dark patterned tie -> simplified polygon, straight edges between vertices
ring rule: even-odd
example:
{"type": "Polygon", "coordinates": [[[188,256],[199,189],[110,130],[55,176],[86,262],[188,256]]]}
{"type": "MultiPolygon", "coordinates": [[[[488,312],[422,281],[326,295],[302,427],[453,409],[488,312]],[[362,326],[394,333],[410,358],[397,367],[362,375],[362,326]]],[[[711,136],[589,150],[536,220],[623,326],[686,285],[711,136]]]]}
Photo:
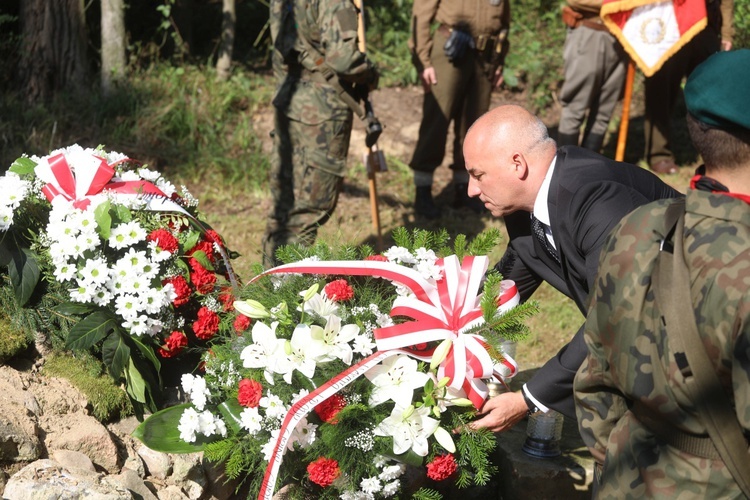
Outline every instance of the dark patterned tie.
{"type": "Polygon", "coordinates": [[[535,236],[542,246],[555,261],[560,264],[559,256],[557,251],[552,245],[549,241],[546,235],[545,228],[545,224],[538,219],[532,215],[531,218],[531,224],[532,230],[535,236]]]}

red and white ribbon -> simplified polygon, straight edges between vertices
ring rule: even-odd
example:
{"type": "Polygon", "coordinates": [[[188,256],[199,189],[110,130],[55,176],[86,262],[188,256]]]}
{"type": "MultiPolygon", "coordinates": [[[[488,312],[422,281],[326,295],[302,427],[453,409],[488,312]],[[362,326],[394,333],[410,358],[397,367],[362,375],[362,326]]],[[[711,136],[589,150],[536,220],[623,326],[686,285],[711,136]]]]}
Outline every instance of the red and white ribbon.
{"type": "MultiPolygon", "coordinates": [[[[452,255],[435,263],[444,269],[443,278],[437,282],[424,279],[418,271],[391,262],[371,261],[311,261],[288,264],[271,269],[253,279],[250,283],[267,274],[299,273],[306,274],[370,276],[388,279],[407,287],[414,295],[396,298],[390,313],[392,317],[403,316],[414,320],[374,330],[374,336],[379,351],[343,372],[296,403],[287,414],[278,437],[262,483],[259,498],[271,500],[286,444],[297,422],[318,404],[337,392],[383,360],[395,354],[405,354],[428,362],[432,357],[435,349],[419,350],[414,347],[418,344],[451,340],[451,347],[438,369],[438,378],[449,377],[449,387],[463,389],[476,408],[480,408],[489,393],[483,379],[494,377],[501,380],[514,376],[518,365],[507,355],[502,363],[495,364],[488,352],[488,345],[480,335],[463,333],[483,322],[479,290],[488,265],[487,256],[467,257],[459,264],[458,256],[452,255]]],[[[513,281],[502,281],[500,295],[497,299],[499,312],[505,312],[520,303],[520,297],[513,281]]]]}
{"type": "Polygon", "coordinates": [[[42,191],[50,202],[59,196],[73,203],[74,208],[85,209],[90,205],[90,197],[107,190],[123,194],[141,195],[145,194],[168,198],[157,186],[145,180],[131,181],[112,181],[115,172],[114,167],[117,163],[109,164],[102,158],[95,155],[77,155],[75,169],[71,168],[64,153],[60,153],[46,159],[46,164],[41,161],[35,170],[38,177],[47,182],[42,191]]]}

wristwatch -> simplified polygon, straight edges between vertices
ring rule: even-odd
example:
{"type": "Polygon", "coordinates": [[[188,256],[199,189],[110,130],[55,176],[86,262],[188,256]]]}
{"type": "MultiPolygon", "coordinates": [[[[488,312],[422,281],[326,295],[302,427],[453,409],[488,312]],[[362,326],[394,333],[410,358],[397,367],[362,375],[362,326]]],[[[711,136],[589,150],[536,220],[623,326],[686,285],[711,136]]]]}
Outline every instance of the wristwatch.
{"type": "Polygon", "coordinates": [[[527,415],[528,416],[530,416],[536,413],[541,411],[537,406],[528,396],[525,391],[522,390],[523,397],[526,404],[528,408],[527,415]]]}

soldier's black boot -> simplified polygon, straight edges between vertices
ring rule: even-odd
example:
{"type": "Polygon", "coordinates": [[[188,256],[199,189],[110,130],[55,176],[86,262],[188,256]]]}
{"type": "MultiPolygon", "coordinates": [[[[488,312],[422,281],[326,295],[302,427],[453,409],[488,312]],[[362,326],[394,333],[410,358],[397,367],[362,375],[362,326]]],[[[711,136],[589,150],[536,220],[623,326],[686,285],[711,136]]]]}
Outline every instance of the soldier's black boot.
{"type": "Polygon", "coordinates": [[[604,134],[593,134],[589,133],[582,143],[582,147],[598,153],[600,153],[604,143],[604,134]]]}
{"type": "Polygon", "coordinates": [[[453,205],[454,208],[466,207],[477,213],[481,213],[486,209],[479,198],[473,198],[468,195],[468,183],[457,183],[455,186],[455,195],[453,205]]]}
{"type": "Polygon", "coordinates": [[[441,213],[440,208],[435,205],[431,192],[432,186],[416,186],[416,193],[414,205],[415,213],[430,219],[434,219],[439,217],[441,213]]]}
{"type": "Polygon", "coordinates": [[[569,145],[578,146],[579,136],[578,134],[566,134],[558,133],[557,145],[558,147],[563,146],[569,145]]]}

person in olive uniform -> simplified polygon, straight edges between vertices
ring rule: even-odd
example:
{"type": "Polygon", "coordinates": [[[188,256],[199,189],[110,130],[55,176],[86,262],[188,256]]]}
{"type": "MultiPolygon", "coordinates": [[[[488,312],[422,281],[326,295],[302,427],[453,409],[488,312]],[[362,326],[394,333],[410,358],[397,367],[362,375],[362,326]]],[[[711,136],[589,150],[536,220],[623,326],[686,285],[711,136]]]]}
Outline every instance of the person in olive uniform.
{"type": "Polygon", "coordinates": [[[273,101],[275,125],[270,187],[273,198],[273,206],[268,216],[263,242],[263,260],[266,268],[277,264],[276,251],[280,246],[295,243],[309,246],[314,242],[319,226],[328,220],[335,209],[345,170],[353,119],[353,110],[361,94],[356,85],[372,90],[377,85],[377,73],[373,65],[358,48],[357,27],[357,11],[351,0],[271,0],[270,22],[273,45],[272,59],[277,88],[273,101]]]}
{"type": "Polygon", "coordinates": [[[424,89],[423,113],[416,147],[409,165],[413,170],[416,189],[415,212],[428,218],[436,218],[441,214],[432,197],[433,172],[443,163],[450,123],[454,124],[453,162],[451,166],[455,191],[454,207],[468,206],[478,212],[483,210],[482,204],[467,197],[468,179],[462,153],[463,140],[470,125],[489,109],[491,92],[502,83],[503,65],[509,46],[507,35],[510,23],[510,0],[415,0],[413,6],[411,49],[424,89]],[[432,34],[431,27],[436,22],[440,24],[432,34]]]}

